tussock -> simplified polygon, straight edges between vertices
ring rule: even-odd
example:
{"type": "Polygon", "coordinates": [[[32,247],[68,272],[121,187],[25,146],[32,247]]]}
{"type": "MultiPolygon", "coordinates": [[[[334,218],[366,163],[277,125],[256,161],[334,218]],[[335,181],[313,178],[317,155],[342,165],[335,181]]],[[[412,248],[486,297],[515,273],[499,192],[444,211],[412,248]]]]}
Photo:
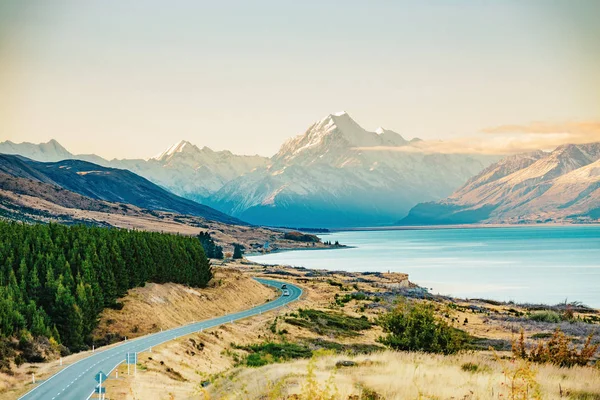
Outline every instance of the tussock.
{"type": "MultiPolygon", "coordinates": [[[[361,395],[366,391],[377,394],[386,399],[502,399],[511,398],[511,388],[524,384],[519,379],[515,382],[510,378],[521,363],[498,359],[494,354],[466,354],[450,356],[388,351],[366,356],[347,357],[338,355],[322,357],[316,360],[313,375],[320,388],[324,391],[332,376],[335,387],[335,399],[347,399],[353,395],[361,395]],[[341,360],[351,360],[358,363],[356,367],[336,368],[336,363],[341,360]],[[464,364],[477,365],[477,371],[474,367],[463,368],[464,364]]],[[[269,398],[272,388],[277,387],[283,397],[296,395],[303,400],[303,391],[309,378],[309,360],[301,360],[288,363],[271,365],[255,369],[233,370],[234,380],[227,376],[217,381],[209,390],[210,398],[246,398],[250,399],[269,398]]],[[[581,393],[600,394],[600,370],[588,367],[559,368],[552,365],[536,365],[530,364],[525,367],[533,377],[543,399],[556,399],[565,398],[572,394],[581,393]]],[[[529,387],[529,397],[522,398],[533,398],[534,388],[529,387]]]]}

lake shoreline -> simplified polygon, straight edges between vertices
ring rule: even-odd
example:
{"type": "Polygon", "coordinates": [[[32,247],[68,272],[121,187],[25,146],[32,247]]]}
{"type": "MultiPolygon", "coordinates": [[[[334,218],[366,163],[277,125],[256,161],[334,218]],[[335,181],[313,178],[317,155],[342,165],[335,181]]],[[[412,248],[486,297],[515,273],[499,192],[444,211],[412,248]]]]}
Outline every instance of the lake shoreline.
{"type": "MultiPolygon", "coordinates": [[[[438,293],[460,298],[487,298],[505,302],[558,304],[566,299],[579,301],[592,307],[600,307],[600,297],[595,287],[600,278],[600,225],[552,225],[512,228],[503,225],[495,227],[479,226],[474,229],[433,229],[342,231],[318,235],[324,240],[336,240],[347,245],[348,252],[311,253],[306,251],[294,253],[288,248],[265,254],[255,253],[246,255],[251,260],[262,264],[300,266],[311,269],[341,270],[351,272],[391,272],[408,273],[418,285],[429,289],[431,293],[438,293]]],[[[307,251],[313,248],[300,248],[307,251]]]]}
{"type": "Polygon", "coordinates": [[[375,231],[381,231],[432,230],[470,229],[504,228],[528,228],[537,227],[541,228],[570,227],[576,228],[595,227],[600,226],[600,224],[596,223],[547,223],[543,224],[464,224],[442,225],[415,225],[407,226],[401,225],[385,226],[363,227],[329,228],[329,231],[321,233],[323,235],[334,233],[345,232],[375,231]]]}

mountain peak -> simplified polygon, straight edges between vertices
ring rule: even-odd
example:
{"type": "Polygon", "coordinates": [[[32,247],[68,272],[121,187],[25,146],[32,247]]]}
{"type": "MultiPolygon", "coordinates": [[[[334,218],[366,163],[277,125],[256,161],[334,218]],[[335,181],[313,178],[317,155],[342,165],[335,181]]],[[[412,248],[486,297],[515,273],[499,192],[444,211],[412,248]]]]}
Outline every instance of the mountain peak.
{"type": "Polygon", "coordinates": [[[180,140],[180,141],[174,144],[164,151],[152,158],[158,160],[163,160],[172,156],[177,153],[196,153],[200,151],[197,146],[188,141],[184,140],[180,140]]]}

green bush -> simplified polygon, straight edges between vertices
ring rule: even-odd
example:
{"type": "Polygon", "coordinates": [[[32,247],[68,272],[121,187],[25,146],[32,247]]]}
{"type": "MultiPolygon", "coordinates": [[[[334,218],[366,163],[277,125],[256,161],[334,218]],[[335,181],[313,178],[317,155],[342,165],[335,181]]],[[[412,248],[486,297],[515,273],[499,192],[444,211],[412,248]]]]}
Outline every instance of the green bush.
{"type": "Polygon", "coordinates": [[[546,310],[548,311],[538,311],[533,313],[529,315],[529,319],[534,321],[552,323],[557,323],[561,322],[561,318],[560,314],[550,310],[546,310]]]}
{"type": "Polygon", "coordinates": [[[310,358],[312,355],[312,351],[304,345],[289,343],[283,343],[265,342],[265,343],[243,346],[236,346],[236,348],[251,352],[244,360],[244,362],[247,366],[254,367],[258,367],[275,362],[280,362],[292,359],[303,358],[310,358]]]}
{"type": "Polygon", "coordinates": [[[372,324],[365,316],[359,318],[348,316],[344,314],[336,312],[328,312],[311,309],[300,309],[298,314],[300,318],[286,318],[284,322],[297,326],[309,329],[318,334],[332,336],[357,336],[359,331],[371,328],[372,324]]]}
{"type": "Polygon", "coordinates": [[[437,318],[432,305],[424,303],[405,303],[379,318],[378,323],[388,335],[379,337],[378,341],[395,350],[416,351],[449,354],[455,353],[465,346],[468,336],[463,332],[450,326],[445,322],[437,318]]]}
{"type": "Polygon", "coordinates": [[[479,369],[479,365],[471,362],[468,362],[461,365],[461,369],[466,372],[470,372],[474,373],[478,371],[479,369]]]}

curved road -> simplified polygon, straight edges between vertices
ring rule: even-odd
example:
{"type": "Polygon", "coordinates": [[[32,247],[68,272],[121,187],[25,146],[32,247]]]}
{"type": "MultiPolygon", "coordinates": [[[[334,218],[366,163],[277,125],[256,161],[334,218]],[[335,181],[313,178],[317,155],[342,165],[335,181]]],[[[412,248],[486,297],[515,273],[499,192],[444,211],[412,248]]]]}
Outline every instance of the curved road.
{"type": "MultiPolygon", "coordinates": [[[[211,328],[281,307],[298,299],[303,292],[299,287],[285,282],[290,296],[281,296],[275,300],[247,310],[200,322],[195,323],[126,341],[119,345],[111,348],[99,351],[66,367],[44,381],[19,399],[25,400],[40,399],[48,400],[67,399],[78,399],[85,400],[91,397],[97,385],[94,377],[98,372],[102,371],[108,375],[120,364],[125,361],[125,353],[130,352],[141,352],[165,342],[205,329],[211,328]]],[[[280,289],[284,282],[258,278],[254,278],[260,283],[280,289]]],[[[109,392],[106,397],[111,397],[109,392]]]]}

